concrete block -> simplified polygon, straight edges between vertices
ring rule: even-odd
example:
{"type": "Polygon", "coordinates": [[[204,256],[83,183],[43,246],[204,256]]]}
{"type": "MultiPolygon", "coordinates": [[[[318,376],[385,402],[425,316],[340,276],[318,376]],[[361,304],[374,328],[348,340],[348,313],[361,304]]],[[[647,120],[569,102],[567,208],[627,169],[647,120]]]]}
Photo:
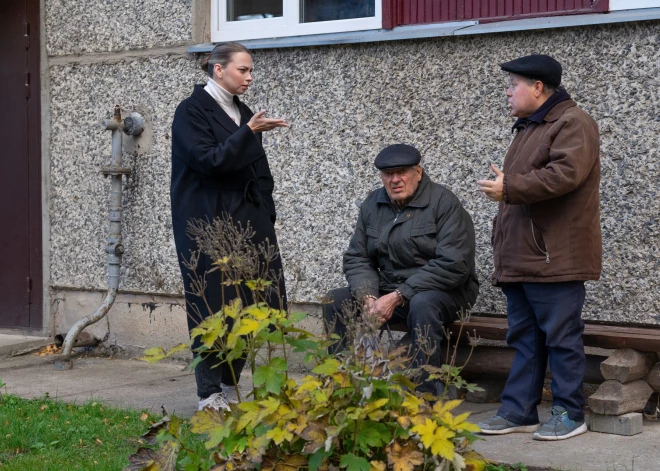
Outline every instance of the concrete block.
{"type": "Polygon", "coordinates": [[[643,417],[641,413],[634,412],[618,416],[610,416],[593,413],[587,416],[588,427],[590,431],[627,436],[630,436],[642,433],[643,429],[643,417]]]}
{"type": "Polygon", "coordinates": [[[614,380],[610,380],[604,382],[594,394],[588,398],[588,404],[592,411],[598,414],[609,415],[621,415],[642,410],[653,392],[653,389],[643,380],[639,380],[629,383],[623,384],[614,380]]]}
{"type": "Polygon", "coordinates": [[[657,363],[646,376],[645,379],[650,386],[655,390],[653,391],[660,393],[660,363],[657,363]]]}
{"type": "Polygon", "coordinates": [[[622,383],[627,383],[639,379],[644,378],[657,361],[657,355],[654,353],[644,353],[631,349],[626,348],[617,350],[608,359],[601,363],[601,373],[606,380],[616,380],[622,383]]]}
{"type": "Polygon", "coordinates": [[[478,386],[484,389],[484,391],[467,392],[466,399],[468,402],[479,403],[486,403],[499,402],[507,380],[503,379],[480,378],[474,381],[478,386]]]}

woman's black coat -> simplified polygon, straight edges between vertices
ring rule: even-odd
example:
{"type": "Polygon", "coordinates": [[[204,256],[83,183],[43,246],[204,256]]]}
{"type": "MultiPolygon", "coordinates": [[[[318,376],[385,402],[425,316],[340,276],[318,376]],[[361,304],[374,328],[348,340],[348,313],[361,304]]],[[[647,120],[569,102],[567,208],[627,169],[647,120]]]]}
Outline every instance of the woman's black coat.
{"type": "MultiPolygon", "coordinates": [[[[190,274],[182,263],[182,257],[189,260],[191,251],[196,250],[196,244],[186,234],[187,224],[190,219],[212,220],[226,213],[245,228],[248,221],[256,234],[252,241],[258,243],[268,239],[271,244],[276,244],[274,225],[276,215],[272,195],[274,184],[262,143],[261,133],[255,134],[246,124],[253,115],[252,111],[235,97],[241,116],[241,126],[237,125],[205,90],[203,85],[196,85],[191,96],[180,103],[175,113],[172,128],[172,175],[170,191],[174,237],[186,291],[186,302],[198,305],[204,318],[208,314],[200,298],[190,295],[190,274]]],[[[206,294],[210,307],[216,312],[222,307],[222,293],[220,281],[216,276],[206,277],[209,285],[206,294]]],[[[196,271],[200,275],[211,268],[212,260],[203,255],[196,271]]],[[[235,287],[225,289],[224,303],[236,296],[235,287]]],[[[269,265],[272,270],[281,273],[282,267],[280,257],[269,265]]],[[[190,328],[198,323],[194,311],[188,306],[190,328]]],[[[283,277],[281,277],[279,290],[286,303],[283,277]]],[[[271,304],[279,309],[279,301],[273,298],[271,304]]],[[[253,301],[244,297],[243,302],[249,304],[253,301]]]]}

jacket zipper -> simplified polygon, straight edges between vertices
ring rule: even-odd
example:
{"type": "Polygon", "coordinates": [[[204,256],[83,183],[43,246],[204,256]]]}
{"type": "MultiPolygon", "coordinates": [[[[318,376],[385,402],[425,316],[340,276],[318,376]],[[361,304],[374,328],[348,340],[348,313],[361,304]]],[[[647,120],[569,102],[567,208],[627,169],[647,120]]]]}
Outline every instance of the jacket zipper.
{"type": "Polygon", "coordinates": [[[550,264],[550,260],[549,251],[543,251],[539,246],[536,240],[534,230],[534,225],[533,220],[530,219],[531,227],[532,234],[534,242],[538,250],[546,256],[546,264],[550,264]]]}

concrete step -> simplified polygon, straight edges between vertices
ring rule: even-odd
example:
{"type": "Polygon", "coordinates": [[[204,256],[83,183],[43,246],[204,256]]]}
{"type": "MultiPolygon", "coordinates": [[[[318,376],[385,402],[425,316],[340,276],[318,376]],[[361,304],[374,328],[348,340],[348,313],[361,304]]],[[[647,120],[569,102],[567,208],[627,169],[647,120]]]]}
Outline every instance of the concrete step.
{"type": "Polygon", "coordinates": [[[4,358],[23,353],[46,346],[53,343],[53,339],[46,337],[31,336],[18,334],[8,334],[0,333],[0,358],[4,358]]]}

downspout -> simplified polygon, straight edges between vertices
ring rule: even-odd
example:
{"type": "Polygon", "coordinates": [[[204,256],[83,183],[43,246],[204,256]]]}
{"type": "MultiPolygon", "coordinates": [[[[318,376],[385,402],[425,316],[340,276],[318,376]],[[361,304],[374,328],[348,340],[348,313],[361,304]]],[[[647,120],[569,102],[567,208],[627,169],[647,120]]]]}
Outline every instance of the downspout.
{"type": "Polygon", "coordinates": [[[122,210],[122,176],[131,174],[131,168],[122,167],[122,131],[129,135],[136,136],[142,133],[144,126],[144,120],[139,114],[134,112],[122,121],[120,106],[116,105],[112,119],[106,119],[102,125],[102,129],[112,131],[112,156],[110,165],[102,167],[102,174],[111,177],[111,191],[109,217],[109,232],[107,239],[106,251],[108,255],[108,291],[102,304],[91,314],[77,321],[71,328],[65,338],[61,355],[61,359],[66,360],[70,358],[72,349],[79,334],[88,326],[101,320],[109,311],[115,300],[119,286],[121,261],[124,250],[121,232],[122,210]]]}

